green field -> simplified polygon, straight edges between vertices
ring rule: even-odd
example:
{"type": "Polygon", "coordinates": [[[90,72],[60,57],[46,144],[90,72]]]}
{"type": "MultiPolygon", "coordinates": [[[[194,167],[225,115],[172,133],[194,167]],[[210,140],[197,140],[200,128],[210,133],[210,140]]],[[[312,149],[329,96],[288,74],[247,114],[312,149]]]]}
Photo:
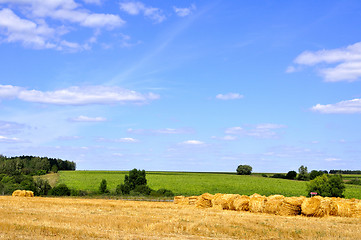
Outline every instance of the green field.
{"type": "MultiPolygon", "coordinates": [[[[211,193],[235,193],[249,195],[256,193],[268,196],[274,194],[281,194],[285,196],[294,196],[307,195],[306,188],[306,182],[272,178],[259,177],[259,175],[251,176],[244,176],[227,173],[204,173],[182,172],[147,172],[148,185],[153,189],[165,188],[171,190],[177,195],[199,195],[206,192],[211,193]]],[[[97,191],[102,179],[107,180],[109,190],[114,192],[116,186],[124,181],[124,176],[129,172],[115,171],[59,171],[59,183],[64,183],[69,187],[74,189],[92,191],[97,191]]],[[[357,198],[361,199],[361,186],[347,185],[345,194],[347,198],[357,198]]]]}

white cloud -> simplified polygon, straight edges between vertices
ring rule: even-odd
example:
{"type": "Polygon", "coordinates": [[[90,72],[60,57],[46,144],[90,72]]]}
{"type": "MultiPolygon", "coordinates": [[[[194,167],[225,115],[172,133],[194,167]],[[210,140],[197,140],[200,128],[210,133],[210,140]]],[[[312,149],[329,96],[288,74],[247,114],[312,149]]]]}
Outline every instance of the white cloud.
{"type": "Polygon", "coordinates": [[[139,142],[139,140],[134,138],[126,137],[126,138],[110,139],[102,138],[98,138],[97,141],[102,142],[107,142],[120,143],[118,142],[125,143],[134,143],[139,142]]]}
{"type": "Polygon", "coordinates": [[[17,143],[22,141],[18,138],[11,138],[4,136],[0,136],[0,142],[3,143],[17,143]]]}
{"type": "Polygon", "coordinates": [[[232,128],[227,128],[225,131],[226,134],[239,134],[243,133],[244,129],[243,131],[243,128],[239,127],[230,127],[232,128]]]}
{"type": "Polygon", "coordinates": [[[70,121],[77,122],[102,122],[107,121],[107,119],[102,117],[94,117],[82,116],[82,115],[75,118],[70,119],[70,121]]]}
{"type": "Polygon", "coordinates": [[[361,113],[361,99],[351,99],[353,100],[348,100],[339,102],[334,104],[328,104],[324,105],[318,104],[312,107],[311,110],[314,111],[322,113],[331,114],[329,113],[342,114],[346,114],[361,113]]]}
{"type": "Polygon", "coordinates": [[[188,8],[178,8],[174,6],[173,9],[178,16],[183,17],[190,15],[195,9],[196,11],[196,7],[195,4],[193,4],[188,8]]]}
{"type": "Polygon", "coordinates": [[[121,2],[120,4],[120,8],[121,10],[126,12],[131,15],[137,15],[141,13],[146,17],[152,20],[156,23],[160,23],[166,19],[165,15],[164,15],[160,9],[146,6],[146,5],[141,2],[131,1],[127,1],[129,2],[121,2]]]}
{"type": "Polygon", "coordinates": [[[225,131],[225,133],[230,135],[247,136],[259,138],[278,138],[280,133],[276,130],[280,129],[285,128],[287,127],[285,125],[277,124],[265,123],[267,124],[250,125],[243,127],[238,127],[240,126],[228,128],[225,131]]]}
{"type": "Polygon", "coordinates": [[[232,141],[237,140],[237,137],[235,136],[229,135],[225,135],[227,136],[222,137],[222,140],[228,141],[232,141]]]}
{"type": "Polygon", "coordinates": [[[4,35],[6,36],[5,41],[10,43],[11,42],[21,42],[23,45],[35,48],[54,48],[57,46],[50,41],[54,37],[55,31],[54,29],[48,27],[45,23],[39,24],[29,20],[19,18],[11,9],[3,8],[5,9],[0,10],[0,34],[4,35]]]}
{"type": "Polygon", "coordinates": [[[14,122],[2,121],[0,121],[0,134],[8,135],[10,134],[14,134],[19,132],[25,128],[25,125],[14,122]]]}
{"type": "MultiPolygon", "coordinates": [[[[101,29],[105,28],[109,30],[125,25],[125,21],[121,19],[118,15],[98,13],[93,13],[71,0],[58,0],[54,1],[32,0],[0,0],[0,4],[6,4],[0,11],[0,35],[5,36],[4,42],[21,42],[24,46],[36,49],[47,49],[66,50],[70,42],[63,39],[64,35],[76,29],[71,23],[75,23],[82,27],[101,29]],[[50,19],[57,20],[52,22],[52,28],[48,27],[47,23],[50,19]]],[[[88,46],[90,45],[73,43],[70,49],[74,50],[76,45],[77,51],[91,48],[88,46]]],[[[85,0],[89,3],[100,3],[100,0],[85,0]]]]}
{"type": "MultiPolygon", "coordinates": [[[[332,67],[323,67],[323,65],[318,70],[320,75],[328,82],[348,81],[351,82],[358,80],[361,76],[361,41],[343,48],[338,48],[329,50],[311,51],[306,51],[300,54],[294,61],[294,63],[299,65],[314,66],[319,64],[328,64],[332,67]]],[[[291,72],[296,69],[292,65],[287,69],[291,72]]]]}
{"type": "Polygon", "coordinates": [[[205,143],[201,141],[195,140],[189,140],[182,142],[182,144],[189,145],[204,145],[205,143]]]}
{"type": "Polygon", "coordinates": [[[136,103],[146,103],[152,100],[158,99],[159,95],[152,93],[142,94],[132,90],[124,89],[119,87],[97,86],[80,87],[76,86],[64,89],[53,91],[46,91],[46,92],[35,90],[27,90],[23,88],[9,85],[0,85],[0,98],[17,98],[24,101],[30,102],[51,104],[64,105],[77,105],[100,104],[110,104],[131,102],[136,103]]]}
{"type": "Polygon", "coordinates": [[[173,128],[155,129],[135,129],[129,128],[127,131],[127,132],[135,134],[143,134],[145,135],[150,134],[148,135],[157,134],[184,134],[193,133],[194,131],[193,129],[185,128],[179,128],[177,129],[173,128]]]}
{"type": "Polygon", "coordinates": [[[227,100],[242,99],[244,96],[238,93],[228,93],[226,94],[220,94],[216,95],[216,98],[222,100],[227,100]]]}
{"type": "Polygon", "coordinates": [[[341,161],[341,159],[337,158],[325,158],[325,161],[331,162],[336,161],[341,161]]]}

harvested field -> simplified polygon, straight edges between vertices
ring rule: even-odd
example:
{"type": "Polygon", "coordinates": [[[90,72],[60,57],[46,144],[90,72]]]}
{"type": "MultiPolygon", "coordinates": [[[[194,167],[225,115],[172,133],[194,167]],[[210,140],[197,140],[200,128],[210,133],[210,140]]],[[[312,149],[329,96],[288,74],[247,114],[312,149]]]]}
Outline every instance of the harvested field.
{"type": "Polygon", "coordinates": [[[288,217],[266,214],[198,208],[193,205],[180,205],[163,202],[141,202],[113,200],[58,198],[18,198],[1,196],[0,202],[0,239],[109,239],[361,239],[361,218],[326,217],[328,218],[309,218],[300,216],[288,217]]]}
{"type": "Polygon", "coordinates": [[[333,198],[317,196],[311,198],[307,198],[303,196],[299,197],[285,197],[282,195],[272,195],[268,197],[260,195],[256,193],[250,196],[235,194],[224,194],[218,193],[214,195],[206,193],[199,196],[194,196],[190,197],[178,196],[174,197],[174,204],[189,205],[194,205],[194,202],[190,199],[197,199],[195,206],[202,208],[210,208],[222,210],[248,211],[254,213],[265,213],[286,216],[292,216],[301,215],[311,217],[339,216],[342,217],[361,217],[361,201],[358,199],[347,199],[331,197],[333,198]]]}

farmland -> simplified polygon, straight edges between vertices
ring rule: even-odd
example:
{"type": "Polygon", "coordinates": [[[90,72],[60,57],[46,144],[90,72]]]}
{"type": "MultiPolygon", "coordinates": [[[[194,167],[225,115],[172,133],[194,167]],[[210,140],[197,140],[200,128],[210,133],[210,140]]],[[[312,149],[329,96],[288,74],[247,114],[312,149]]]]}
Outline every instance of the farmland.
{"type": "Polygon", "coordinates": [[[102,238],[107,239],[215,239],[361,239],[361,218],[344,218],[340,217],[310,218],[300,216],[286,217],[265,214],[207,209],[200,209],[193,206],[182,206],[171,203],[122,201],[121,200],[87,199],[61,198],[17,198],[6,196],[0,196],[0,239],[98,239],[102,238]]]}
{"type": "MultiPolygon", "coordinates": [[[[206,173],[184,172],[147,172],[147,178],[149,186],[154,189],[165,188],[171,190],[177,195],[199,195],[206,192],[213,193],[235,193],[249,195],[256,193],[268,196],[274,194],[281,194],[285,196],[294,196],[307,195],[306,188],[306,182],[286,180],[282,179],[267,178],[256,176],[244,176],[226,173],[206,173]]],[[[110,191],[114,191],[116,186],[124,181],[124,176],[129,172],[113,171],[61,171],[59,174],[59,182],[64,183],[71,188],[92,191],[97,191],[101,180],[106,179],[108,183],[108,187],[110,191]]],[[[347,198],[357,198],[361,199],[361,186],[357,186],[347,185],[345,194],[347,198]]]]}

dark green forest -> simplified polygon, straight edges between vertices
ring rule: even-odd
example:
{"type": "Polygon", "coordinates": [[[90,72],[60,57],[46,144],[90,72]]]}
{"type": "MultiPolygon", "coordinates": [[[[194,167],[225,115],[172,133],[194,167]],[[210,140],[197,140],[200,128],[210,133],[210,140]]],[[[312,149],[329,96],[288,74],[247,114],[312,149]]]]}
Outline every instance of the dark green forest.
{"type": "Polygon", "coordinates": [[[52,158],[44,157],[26,156],[12,157],[7,157],[0,154],[0,195],[7,195],[12,194],[13,191],[18,189],[23,190],[29,190],[33,191],[35,195],[47,195],[51,188],[49,184],[46,180],[39,179],[34,179],[34,175],[42,175],[46,174],[50,172],[56,172],[59,170],[75,170],[76,166],[75,162],[64,160],[52,158]]]}

